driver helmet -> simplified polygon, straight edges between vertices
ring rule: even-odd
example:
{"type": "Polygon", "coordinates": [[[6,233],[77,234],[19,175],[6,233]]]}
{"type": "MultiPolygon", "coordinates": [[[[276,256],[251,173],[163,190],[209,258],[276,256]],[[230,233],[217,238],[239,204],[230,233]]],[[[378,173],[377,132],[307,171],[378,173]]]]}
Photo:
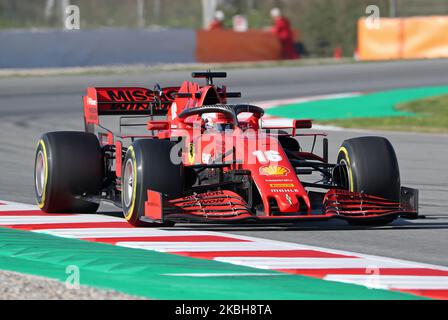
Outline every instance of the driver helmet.
{"type": "Polygon", "coordinates": [[[232,119],[231,119],[227,116],[221,113],[207,113],[202,115],[202,119],[204,122],[204,126],[206,131],[213,132],[223,132],[227,130],[233,129],[233,124],[232,119]]]}

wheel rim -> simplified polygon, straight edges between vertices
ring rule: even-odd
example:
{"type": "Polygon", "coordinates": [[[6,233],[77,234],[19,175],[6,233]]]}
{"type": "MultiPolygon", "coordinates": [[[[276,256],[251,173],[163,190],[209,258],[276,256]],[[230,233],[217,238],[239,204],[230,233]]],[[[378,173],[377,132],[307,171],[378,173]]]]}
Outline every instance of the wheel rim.
{"type": "Polygon", "coordinates": [[[131,203],[133,198],[134,188],[134,167],[132,159],[128,159],[125,165],[123,184],[123,197],[124,203],[126,207],[129,207],[131,203]]]}
{"type": "Polygon", "coordinates": [[[35,185],[37,193],[39,197],[42,197],[44,189],[45,183],[45,175],[46,169],[47,171],[45,157],[42,151],[39,151],[36,158],[35,169],[35,185]]]}
{"type": "Polygon", "coordinates": [[[344,158],[340,161],[340,165],[341,163],[343,169],[341,171],[341,185],[345,188],[350,191],[351,190],[349,172],[349,168],[347,163],[344,158]]]}

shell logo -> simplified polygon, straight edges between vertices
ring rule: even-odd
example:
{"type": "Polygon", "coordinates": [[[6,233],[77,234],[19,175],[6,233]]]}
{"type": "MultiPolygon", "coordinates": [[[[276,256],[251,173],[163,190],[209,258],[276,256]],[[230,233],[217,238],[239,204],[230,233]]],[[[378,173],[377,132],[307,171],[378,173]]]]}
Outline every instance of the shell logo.
{"type": "Polygon", "coordinates": [[[264,167],[260,167],[259,171],[260,175],[271,176],[283,176],[287,175],[290,171],[288,168],[281,166],[262,166],[264,167]]]}

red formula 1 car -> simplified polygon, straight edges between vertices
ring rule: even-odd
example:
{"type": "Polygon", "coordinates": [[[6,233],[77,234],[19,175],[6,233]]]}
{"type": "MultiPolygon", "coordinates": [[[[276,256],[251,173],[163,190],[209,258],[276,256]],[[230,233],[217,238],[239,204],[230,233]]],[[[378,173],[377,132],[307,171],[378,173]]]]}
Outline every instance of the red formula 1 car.
{"type": "Polygon", "coordinates": [[[227,104],[227,99],[240,97],[240,93],[228,92],[225,86],[214,86],[213,78],[227,76],[220,72],[195,72],[193,78],[206,78],[206,85],[186,81],[179,87],[149,89],[133,87],[88,88],[84,101],[85,132],[53,132],[44,134],[38,144],[35,161],[35,188],[38,205],[44,212],[96,212],[101,201],[111,201],[122,208],[125,219],[135,226],[170,226],[177,222],[293,222],[305,220],[324,220],[337,217],[356,224],[386,224],[398,217],[416,218],[418,214],[418,191],[401,186],[398,164],[394,150],[389,141],[381,137],[360,137],[344,141],[339,151],[336,163],[328,163],[328,141],[323,133],[306,133],[312,126],[311,120],[293,120],[290,126],[266,127],[262,120],[264,110],[258,106],[243,104],[227,104]],[[322,136],[323,151],[320,155],[302,150],[302,140],[309,135],[315,140],[322,136]],[[99,123],[100,116],[115,116],[119,125],[115,132],[99,123]],[[142,133],[124,134],[123,129],[133,130],[140,126],[147,128],[142,133]],[[320,179],[309,182],[307,178],[317,175],[320,179]]]}

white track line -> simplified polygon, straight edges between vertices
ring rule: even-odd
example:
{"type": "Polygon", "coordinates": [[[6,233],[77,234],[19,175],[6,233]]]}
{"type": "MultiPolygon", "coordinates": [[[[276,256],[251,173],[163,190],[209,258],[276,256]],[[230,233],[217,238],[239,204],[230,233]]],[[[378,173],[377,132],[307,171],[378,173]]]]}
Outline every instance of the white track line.
{"type": "Polygon", "coordinates": [[[161,252],[199,252],[222,251],[250,251],[257,250],[255,251],[278,250],[289,250],[288,246],[282,245],[269,245],[251,242],[154,242],[127,241],[123,242],[118,242],[117,245],[132,248],[160,251],[161,252]]]}
{"type": "Polygon", "coordinates": [[[203,231],[164,230],[160,229],[138,228],[75,228],[73,229],[49,229],[37,230],[37,232],[49,234],[62,237],[89,238],[131,237],[154,236],[184,236],[207,235],[212,235],[216,236],[216,234],[212,232],[203,231]]]}
{"type": "Polygon", "coordinates": [[[39,210],[38,206],[8,201],[3,201],[2,199],[0,207],[0,212],[13,211],[22,211],[39,210]]]}
{"type": "Polygon", "coordinates": [[[336,275],[330,274],[324,277],[325,280],[342,282],[363,285],[373,285],[376,287],[380,287],[390,289],[417,290],[425,290],[429,289],[446,290],[448,289],[448,276],[405,276],[383,275],[336,275]]]}
{"type": "Polygon", "coordinates": [[[332,269],[351,268],[419,268],[416,264],[405,262],[385,261],[377,259],[351,258],[286,258],[254,257],[219,257],[214,260],[240,265],[242,265],[264,269],[323,269],[328,268],[332,269]]]}
{"type": "Polygon", "coordinates": [[[358,96],[363,93],[357,92],[348,92],[346,93],[331,94],[323,95],[319,95],[303,97],[294,98],[286,99],[281,99],[265,101],[255,102],[254,104],[265,109],[265,110],[274,107],[290,104],[296,104],[319,100],[338,99],[358,96]]]}
{"type": "MultiPolygon", "coordinates": [[[[281,241],[247,236],[231,234],[231,236],[251,241],[255,243],[269,243],[270,245],[274,245],[285,246],[293,250],[313,250],[328,253],[338,254],[348,256],[355,256],[361,258],[380,261],[407,264],[412,264],[416,267],[421,268],[428,268],[440,270],[448,271],[448,267],[417,262],[409,261],[405,260],[373,255],[359,253],[348,251],[326,248],[314,246],[281,241]]],[[[220,234],[226,234],[224,233],[217,233],[220,234]]]]}
{"type": "MultiPolygon", "coordinates": [[[[266,110],[275,107],[279,107],[283,105],[294,104],[299,104],[318,100],[339,99],[358,96],[362,94],[359,92],[349,92],[345,93],[331,94],[325,95],[321,95],[302,97],[287,99],[282,99],[266,101],[263,101],[252,103],[266,110]]],[[[274,117],[269,115],[269,110],[267,113],[261,120],[262,127],[267,128],[278,126],[283,127],[288,127],[293,125],[293,119],[285,118],[274,117]]],[[[343,128],[332,126],[313,125],[313,129],[321,130],[325,130],[338,131],[343,130],[343,128]]],[[[243,113],[240,116],[242,120],[250,116],[243,113]]]]}
{"type": "Polygon", "coordinates": [[[81,214],[79,215],[69,215],[59,216],[55,215],[43,216],[0,216],[0,225],[29,225],[48,224],[71,223],[77,223],[100,222],[120,222],[124,220],[122,218],[107,216],[91,214],[81,214]]]}

